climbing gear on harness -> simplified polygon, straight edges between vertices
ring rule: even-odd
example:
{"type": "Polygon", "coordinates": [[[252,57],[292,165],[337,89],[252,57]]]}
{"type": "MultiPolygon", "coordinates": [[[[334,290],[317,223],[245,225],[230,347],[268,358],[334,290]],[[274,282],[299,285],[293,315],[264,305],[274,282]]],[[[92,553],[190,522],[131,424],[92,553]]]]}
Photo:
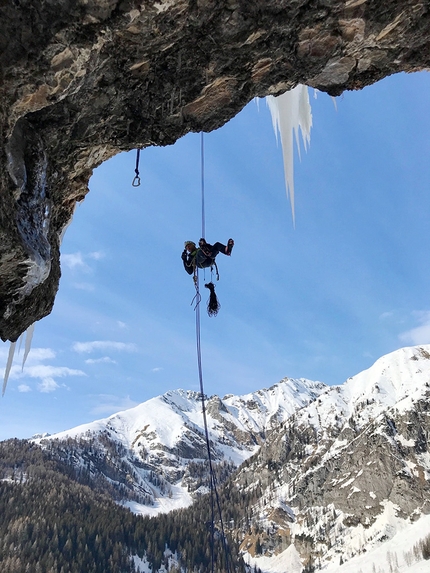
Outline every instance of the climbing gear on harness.
{"type": "Polygon", "coordinates": [[[216,278],[218,282],[219,280],[219,273],[216,261],[214,260],[213,259],[213,263],[210,268],[212,274],[214,267],[216,272],[216,278]]]}

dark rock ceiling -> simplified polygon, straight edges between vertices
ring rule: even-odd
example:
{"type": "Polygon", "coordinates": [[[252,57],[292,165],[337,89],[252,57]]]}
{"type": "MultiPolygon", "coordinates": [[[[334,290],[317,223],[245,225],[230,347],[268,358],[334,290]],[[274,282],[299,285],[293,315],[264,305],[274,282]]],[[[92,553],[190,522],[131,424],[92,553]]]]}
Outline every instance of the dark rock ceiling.
{"type": "Polygon", "coordinates": [[[72,216],[75,204],[88,192],[88,181],[94,168],[120,151],[146,146],[171,144],[187,132],[216,129],[240,111],[254,96],[277,95],[301,82],[333,95],[361,88],[398,71],[414,72],[430,66],[430,7],[428,1],[404,0],[180,0],[8,0],[0,3],[0,126],[1,148],[0,177],[0,338],[14,341],[29,325],[51,312],[60,276],[59,251],[62,232],[72,216]]]}

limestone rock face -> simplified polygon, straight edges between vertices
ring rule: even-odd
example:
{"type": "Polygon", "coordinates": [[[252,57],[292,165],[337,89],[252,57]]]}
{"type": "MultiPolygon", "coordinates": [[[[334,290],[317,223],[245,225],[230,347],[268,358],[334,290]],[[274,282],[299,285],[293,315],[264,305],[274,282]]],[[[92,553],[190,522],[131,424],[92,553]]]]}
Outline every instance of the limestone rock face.
{"type": "Polygon", "coordinates": [[[59,249],[62,232],[72,216],[75,204],[85,196],[90,175],[96,166],[124,149],[170,144],[189,131],[212,130],[224,124],[255,96],[281,93],[301,82],[336,96],[346,89],[359,89],[397,71],[416,71],[430,66],[430,7],[425,0],[269,0],[12,0],[0,6],[0,316],[0,338],[13,341],[32,323],[51,311],[60,276],[59,249]]]}
{"type": "MultiPolygon", "coordinates": [[[[249,515],[254,515],[254,529],[260,530],[260,549],[266,557],[279,554],[293,543],[306,565],[320,557],[323,564],[338,562],[340,555],[351,557],[370,550],[375,540],[382,541],[395,533],[385,531],[386,517],[391,511],[397,518],[411,523],[421,515],[430,513],[430,463],[429,448],[430,422],[430,346],[400,349],[378,360],[371,368],[349,379],[341,386],[331,386],[316,399],[268,434],[264,447],[241,467],[235,477],[237,487],[243,488],[255,483],[256,475],[263,494],[253,509],[248,507],[249,515]],[[361,547],[348,545],[359,528],[363,535],[361,547]]],[[[252,534],[246,534],[241,548],[252,547],[252,534]]]]}

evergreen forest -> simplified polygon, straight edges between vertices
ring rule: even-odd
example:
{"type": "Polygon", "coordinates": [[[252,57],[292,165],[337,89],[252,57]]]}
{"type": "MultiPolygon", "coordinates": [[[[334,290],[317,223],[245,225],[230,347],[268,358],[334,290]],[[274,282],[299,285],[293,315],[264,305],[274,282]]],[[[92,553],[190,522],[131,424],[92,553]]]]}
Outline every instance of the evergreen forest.
{"type": "MultiPolygon", "coordinates": [[[[248,570],[238,551],[240,539],[230,536],[227,530],[238,531],[234,525],[240,522],[249,527],[243,519],[252,500],[227,481],[220,494],[220,500],[226,532],[225,544],[218,518],[212,520],[213,504],[209,495],[203,496],[190,508],[179,510],[153,518],[138,516],[116,502],[105,491],[98,491],[79,481],[80,477],[75,468],[55,455],[55,451],[45,451],[30,441],[14,439],[0,442],[0,572],[5,573],[132,573],[138,571],[133,557],[146,558],[155,573],[163,565],[170,566],[170,571],[208,572],[212,570],[212,550],[214,561],[214,573],[244,573],[248,570]],[[172,553],[175,559],[168,561],[172,553]]],[[[258,491],[252,495],[255,501],[258,491]]]]}

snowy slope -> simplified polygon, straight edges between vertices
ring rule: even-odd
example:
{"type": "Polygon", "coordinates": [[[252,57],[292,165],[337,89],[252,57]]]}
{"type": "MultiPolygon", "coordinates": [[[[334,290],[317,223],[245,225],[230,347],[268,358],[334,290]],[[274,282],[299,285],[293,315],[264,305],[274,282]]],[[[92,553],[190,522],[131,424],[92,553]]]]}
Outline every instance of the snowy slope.
{"type": "Polygon", "coordinates": [[[322,428],[337,425],[339,415],[344,420],[352,416],[356,416],[360,427],[373,420],[390,408],[395,406],[399,412],[407,411],[430,387],[430,345],[426,346],[404,348],[384,356],[378,360],[368,369],[347,380],[343,385],[327,388],[325,394],[302,417],[311,414],[312,424],[322,428]]]}
{"type": "MultiPolygon", "coordinates": [[[[430,533],[430,515],[425,515],[414,523],[408,523],[400,519],[396,529],[397,533],[389,540],[355,557],[341,565],[338,558],[335,563],[328,563],[322,570],[327,573],[430,573],[430,561],[424,559],[417,548],[418,543],[424,540],[430,533]]],[[[248,554],[245,559],[250,565],[259,567],[263,573],[302,573],[304,568],[299,554],[293,544],[289,548],[274,557],[267,557],[253,558],[248,554]]]]}

